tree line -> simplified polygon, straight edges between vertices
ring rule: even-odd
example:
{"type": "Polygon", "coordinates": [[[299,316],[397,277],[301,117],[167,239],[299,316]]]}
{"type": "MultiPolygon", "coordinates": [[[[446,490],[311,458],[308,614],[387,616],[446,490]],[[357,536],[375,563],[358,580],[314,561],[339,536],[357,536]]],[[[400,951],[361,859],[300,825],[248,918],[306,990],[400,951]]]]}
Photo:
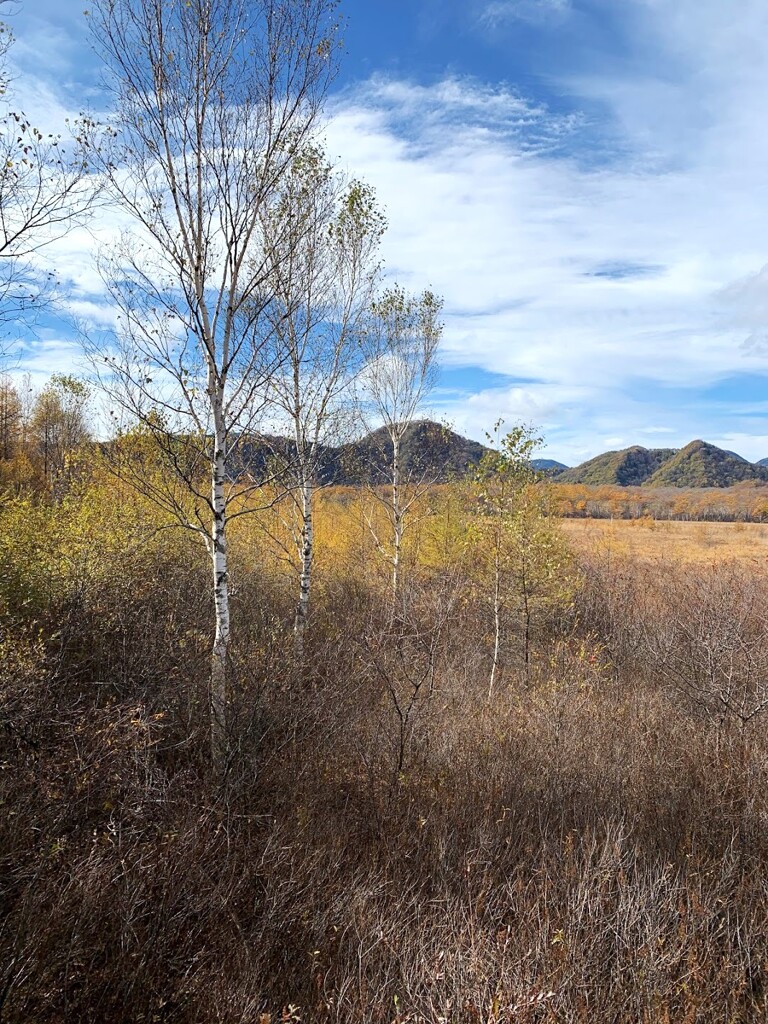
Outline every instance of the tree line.
{"type": "Polygon", "coordinates": [[[752,480],[731,487],[687,488],[672,487],[664,488],[600,486],[577,484],[554,483],[552,491],[558,514],[571,518],[618,519],[650,519],[659,520],[763,523],[768,520],[768,493],[764,484],[752,480]]]}
{"type": "Polygon", "coordinates": [[[60,499],[65,494],[82,468],[81,461],[86,455],[86,443],[91,437],[88,411],[89,389],[80,378],[55,373],[43,388],[36,392],[28,375],[18,387],[7,373],[0,377],[0,481],[5,492],[17,495],[27,491],[60,499]]]}

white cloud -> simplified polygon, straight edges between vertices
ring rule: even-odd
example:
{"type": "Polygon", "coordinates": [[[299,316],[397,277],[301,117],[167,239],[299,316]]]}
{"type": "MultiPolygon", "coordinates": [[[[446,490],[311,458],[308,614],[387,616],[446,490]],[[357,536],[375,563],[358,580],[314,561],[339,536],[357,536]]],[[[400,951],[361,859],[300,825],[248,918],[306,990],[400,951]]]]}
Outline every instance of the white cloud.
{"type": "MultiPolygon", "coordinates": [[[[601,103],[616,146],[610,161],[593,164],[577,118],[566,126],[540,103],[528,103],[505,85],[494,89],[456,78],[428,87],[376,79],[339,105],[329,132],[332,150],[375,185],[390,217],[385,256],[390,272],[414,289],[430,284],[447,298],[443,361],[539,382],[557,404],[543,408],[510,390],[494,396],[500,413],[511,413],[511,394],[522,418],[537,417],[573,448],[596,427],[592,409],[602,410],[624,436],[638,437],[648,422],[665,423],[664,408],[633,408],[641,379],[670,388],[705,387],[736,373],[768,374],[768,345],[745,347],[744,341],[768,323],[768,272],[760,274],[768,253],[768,205],[764,200],[768,168],[768,137],[762,131],[768,67],[748,37],[768,20],[768,8],[745,1],[746,24],[734,29],[734,13],[713,2],[700,7],[684,0],[684,15],[668,0],[639,0],[631,6],[647,26],[641,37],[659,47],[661,66],[649,56],[640,78],[630,73],[562,83],[574,99],[601,103]],[[573,415],[562,389],[586,389],[573,415]],[[753,55],[747,69],[737,61],[737,53],[753,55]],[[549,147],[529,144],[533,137],[554,140],[549,147]]],[[[477,437],[494,417],[487,397],[456,403],[454,420],[477,437]]],[[[683,442],[721,427],[690,407],[665,429],[683,442]]]]}
{"type": "Polygon", "coordinates": [[[335,139],[334,126],[338,118],[359,119],[361,130],[377,128],[407,141],[407,153],[413,158],[445,145],[455,131],[460,132],[461,144],[481,151],[494,139],[504,137],[514,140],[517,150],[523,155],[554,151],[580,127],[582,120],[578,115],[552,115],[545,106],[528,99],[505,83],[493,86],[467,78],[449,76],[428,86],[412,82],[375,75],[368,81],[338,98],[332,108],[333,120],[331,135],[335,139]]]}
{"type": "Polygon", "coordinates": [[[81,374],[84,369],[84,361],[81,347],[75,341],[57,336],[50,336],[27,344],[22,363],[11,371],[14,378],[20,380],[23,374],[29,373],[36,388],[42,387],[50,376],[55,373],[67,374],[81,374]]]}

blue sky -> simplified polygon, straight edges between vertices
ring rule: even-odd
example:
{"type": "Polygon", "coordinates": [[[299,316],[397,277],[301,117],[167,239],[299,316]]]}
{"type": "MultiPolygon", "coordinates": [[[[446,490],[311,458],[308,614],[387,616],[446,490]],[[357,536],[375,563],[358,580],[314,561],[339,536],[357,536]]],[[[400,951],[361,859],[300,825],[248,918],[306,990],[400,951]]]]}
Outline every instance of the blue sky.
{"type": "MultiPolygon", "coordinates": [[[[764,0],[370,0],[347,0],[346,58],[328,105],[327,145],[339,162],[374,185],[390,219],[383,253],[391,276],[410,288],[432,287],[445,297],[444,374],[427,411],[480,440],[497,418],[533,423],[546,437],[546,454],[572,464],[605,450],[635,443],[675,448],[698,436],[754,459],[768,456],[768,135],[764,129],[768,74],[768,7],[764,0]]],[[[15,91],[31,114],[48,123],[97,99],[98,74],[87,49],[82,0],[22,0],[12,22],[17,38],[15,91]]],[[[92,240],[78,231],[54,255],[74,311],[102,324],[111,318],[89,257],[92,240]]],[[[41,378],[48,371],[77,368],[78,350],[64,323],[48,322],[25,341],[20,363],[41,378]]]]}

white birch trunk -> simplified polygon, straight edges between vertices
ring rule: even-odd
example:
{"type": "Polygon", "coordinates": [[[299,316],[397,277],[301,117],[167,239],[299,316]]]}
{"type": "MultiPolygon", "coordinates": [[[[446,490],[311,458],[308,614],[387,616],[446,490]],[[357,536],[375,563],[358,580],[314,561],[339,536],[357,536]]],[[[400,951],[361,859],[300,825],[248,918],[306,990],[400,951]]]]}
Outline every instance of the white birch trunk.
{"type": "Polygon", "coordinates": [[[501,576],[498,547],[495,554],[494,573],[494,645],[492,665],[489,684],[488,699],[490,703],[492,698],[500,664],[501,630],[502,626],[501,619],[502,610],[501,591],[501,576]]]}
{"type": "Polygon", "coordinates": [[[403,513],[401,505],[400,484],[400,436],[393,436],[392,487],[393,535],[392,570],[392,615],[393,619],[396,612],[400,589],[401,557],[403,534],[403,513]]]}
{"type": "Polygon", "coordinates": [[[314,532],[312,502],[312,483],[305,474],[301,484],[301,499],[300,564],[299,595],[296,611],[294,629],[296,658],[299,663],[303,662],[305,636],[308,623],[314,553],[314,532]]]}
{"type": "Polygon", "coordinates": [[[219,768],[223,768],[227,755],[227,665],[230,637],[230,613],[227,540],[226,533],[226,500],[224,491],[226,476],[226,455],[224,434],[221,420],[220,409],[215,409],[214,454],[212,465],[212,486],[213,524],[210,549],[212,558],[215,614],[215,634],[212,652],[210,690],[211,743],[213,763],[219,768]]]}

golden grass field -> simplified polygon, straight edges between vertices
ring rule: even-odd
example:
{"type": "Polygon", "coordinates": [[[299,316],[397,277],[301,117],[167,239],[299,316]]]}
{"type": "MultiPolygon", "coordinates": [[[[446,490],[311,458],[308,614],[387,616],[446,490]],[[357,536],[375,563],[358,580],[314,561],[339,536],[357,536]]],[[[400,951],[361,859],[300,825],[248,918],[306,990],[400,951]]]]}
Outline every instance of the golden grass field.
{"type": "Polygon", "coordinates": [[[592,550],[608,551],[637,560],[682,560],[694,562],[707,562],[729,560],[765,560],[768,556],[768,524],[746,523],[730,523],[638,520],[563,519],[563,529],[578,554],[592,550]]]}

